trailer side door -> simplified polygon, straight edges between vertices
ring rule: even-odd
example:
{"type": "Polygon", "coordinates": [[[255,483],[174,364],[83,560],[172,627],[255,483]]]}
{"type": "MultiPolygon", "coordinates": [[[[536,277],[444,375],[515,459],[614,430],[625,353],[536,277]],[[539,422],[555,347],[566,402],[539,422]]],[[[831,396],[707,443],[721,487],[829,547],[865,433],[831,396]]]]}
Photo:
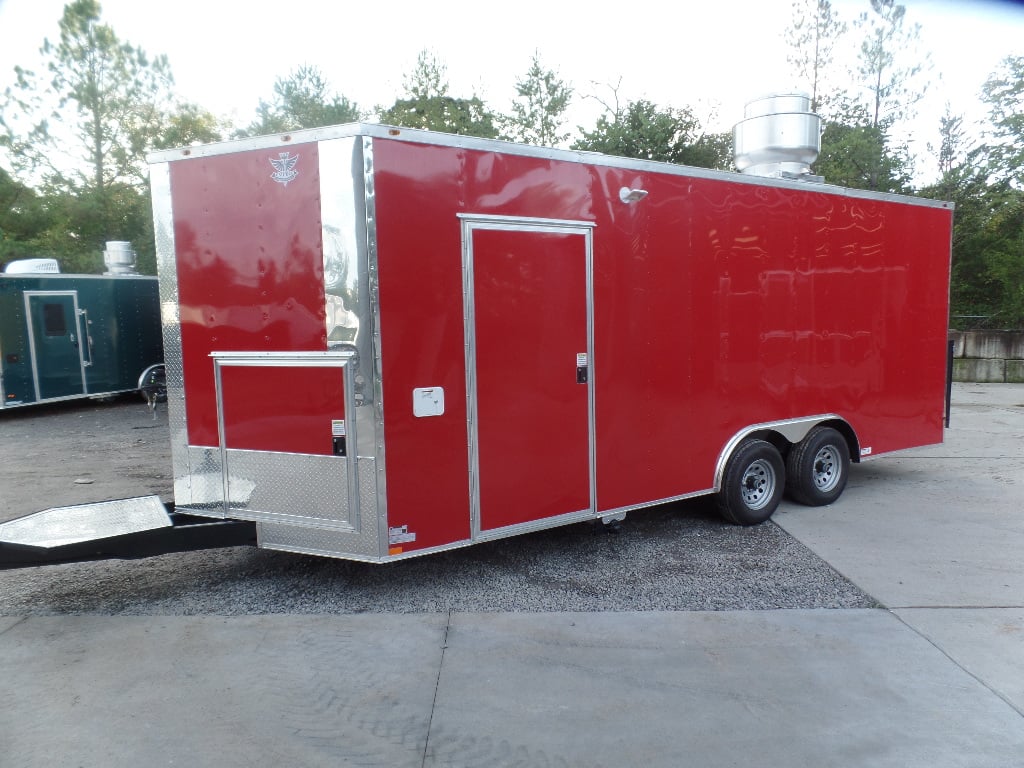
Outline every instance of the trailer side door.
{"type": "Polygon", "coordinates": [[[89,341],[81,336],[76,291],[26,291],[24,296],[33,374],[37,400],[68,397],[86,394],[85,370],[81,346],[89,341]]]}
{"type": "Polygon", "coordinates": [[[539,527],[556,518],[589,516],[594,508],[591,259],[591,231],[588,225],[516,219],[463,219],[466,302],[467,374],[469,399],[470,488],[474,538],[509,534],[512,527],[539,527]]]}

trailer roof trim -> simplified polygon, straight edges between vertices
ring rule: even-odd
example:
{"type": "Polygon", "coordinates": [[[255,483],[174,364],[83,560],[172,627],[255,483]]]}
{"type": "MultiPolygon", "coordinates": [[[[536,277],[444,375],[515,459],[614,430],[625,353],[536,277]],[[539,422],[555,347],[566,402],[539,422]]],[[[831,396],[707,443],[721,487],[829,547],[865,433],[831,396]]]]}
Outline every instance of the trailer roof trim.
{"type": "Polygon", "coordinates": [[[489,139],[371,123],[350,123],[271,135],[254,137],[153,152],[147,156],[147,162],[154,164],[227,154],[256,149],[269,149],[358,136],[510,154],[537,157],[568,162],[594,163],[606,166],[755,185],[778,187],[876,200],[888,200],[931,207],[953,209],[952,202],[912,196],[842,187],[827,183],[818,183],[780,178],[751,176],[737,172],[715,170],[655,161],[621,157],[588,151],[533,146],[496,139],[489,139]]]}

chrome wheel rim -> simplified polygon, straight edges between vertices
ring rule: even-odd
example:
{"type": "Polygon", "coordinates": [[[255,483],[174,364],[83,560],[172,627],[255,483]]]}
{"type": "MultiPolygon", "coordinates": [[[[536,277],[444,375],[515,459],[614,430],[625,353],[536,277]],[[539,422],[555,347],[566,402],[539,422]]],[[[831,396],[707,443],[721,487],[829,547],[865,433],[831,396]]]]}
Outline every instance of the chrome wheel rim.
{"type": "Polygon", "coordinates": [[[749,465],[743,474],[741,482],[741,493],[744,504],[751,510],[759,510],[768,504],[773,497],[776,485],[776,473],[770,462],[760,459],[749,465]]]}

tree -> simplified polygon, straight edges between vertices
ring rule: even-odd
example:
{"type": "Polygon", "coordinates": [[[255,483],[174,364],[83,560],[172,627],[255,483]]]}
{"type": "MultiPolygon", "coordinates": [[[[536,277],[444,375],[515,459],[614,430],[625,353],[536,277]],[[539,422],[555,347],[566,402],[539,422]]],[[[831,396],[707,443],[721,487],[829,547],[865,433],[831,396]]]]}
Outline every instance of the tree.
{"type": "Polygon", "coordinates": [[[894,144],[890,139],[888,127],[872,125],[872,118],[863,104],[846,100],[838,101],[834,116],[825,120],[819,157],[814,164],[814,170],[830,183],[848,187],[895,193],[909,193],[912,176],[912,161],[905,145],[894,144]]]}
{"type": "Polygon", "coordinates": [[[274,85],[274,98],[269,102],[261,100],[257,112],[257,119],[247,128],[237,133],[242,136],[262,135],[359,121],[363,114],[356,104],[340,94],[330,92],[329,85],[318,68],[310,65],[303,65],[285,77],[278,78],[274,85]]]}
{"type": "Polygon", "coordinates": [[[966,139],[963,123],[963,116],[953,113],[949,102],[946,102],[944,114],[940,118],[940,143],[937,154],[937,158],[940,176],[945,177],[952,173],[954,169],[959,166],[966,139]]]}
{"type": "Polygon", "coordinates": [[[380,122],[407,127],[488,138],[498,138],[497,117],[477,95],[467,99],[450,96],[445,67],[434,55],[424,50],[419,53],[415,70],[404,79],[405,98],[400,98],[389,108],[378,107],[380,122]]]}
{"type": "Polygon", "coordinates": [[[914,86],[919,77],[930,65],[930,54],[919,52],[920,24],[905,26],[905,6],[897,4],[892,0],[870,0],[872,13],[861,14],[858,25],[866,34],[860,48],[858,74],[869,95],[869,106],[872,128],[889,127],[900,120],[911,115],[914,104],[923,97],[923,88],[914,86]]]}
{"type": "Polygon", "coordinates": [[[832,64],[834,48],[839,39],[846,33],[847,24],[835,17],[830,0],[793,0],[793,16],[787,37],[791,45],[787,60],[801,79],[810,86],[811,111],[817,113],[821,106],[821,98],[826,78],[832,64]]]}
{"type": "MultiPolygon", "coordinates": [[[[1011,153],[1017,149],[1008,135],[1009,143],[966,148],[961,118],[948,108],[940,121],[942,141],[939,151],[940,177],[936,183],[920,190],[922,195],[952,201],[956,207],[953,223],[951,291],[951,323],[958,328],[997,327],[1024,328],[1024,193],[1017,182],[1016,167],[1003,165],[1007,156],[1000,151],[1007,148],[1011,153]]],[[[999,80],[1004,84],[1009,99],[993,106],[993,123],[1012,125],[1014,110],[1011,82],[994,74],[989,83],[999,80]]]]}
{"type": "Polygon", "coordinates": [[[5,93],[0,109],[0,144],[23,183],[29,178],[38,189],[38,204],[45,213],[23,245],[34,252],[59,258],[65,271],[99,271],[105,240],[133,240],[140,255],[152,253],[152,220],[149,203],[145,154],[165,132],[165,121],[171,100],[171,77],[165,57],[151,59],[141,50],[120,41],[112,29],[100,22],[100,4],[94,0],[76,0],[66,5],[59,23],[60,36],[56,44],[45,39],[41,51],[47,76],[16,66],[17,83],[5,93]]]}
{"type": "Polygon", "coordinates": [[[660,108],[652,102],[643,99],[626,104],[625,108],[618,108],[616,99],[617,112],[608,111],[599,118],[593,131],[582,131],[582,136],[573,145],[574,149],[599,152],[612,155],[719,169],[731,168],[731,141],[727,137],[703,134],[699,121],[690,109],[660,108]]]}
{"type": "Polygon", "coordinates": [[[418,53],[416,64],[412,72],[403,77],[403,85],[406,97],[411,100],[426,100],[446,96],[449,90],[449,85],[447,79],[447,68],[437,56],[424,48],[418,53]]]}
{"type": "Polygon", "coordinates": [[[555,146],[565,142],[570,134],[561,130],[564,123],[564,114],[570,103],[573,92],[572,87],[558,77],[555,71],[542,68],[538,51],[534,51],[530,67],[524,77],[516,81],[517,96],[512,105],[512,113],[507,120],[508,137],[513,140],[540,146],[555,146]]]}
{"type": "Polygon", "coordinates": [[[159,127],[152,132],[150,150],[167,149],[186,146],[198,143],[209,143],[223,140],[228,130],[228,125],[217,118],[212,113],[193,103],[180,102],[171,109],[161,114],[159,127]]]}
{"type": "Polygon", "coordinates": [[[992,142],[988,146],[991,170],[997,177],[1014,181],[1019,185],[1024,184],[1024,56],[1009,56],[1002,61],[999,69],[988,78],[983,87],[983,97],[989,108],[992,142]]]}
{"type": "Polygon", "coordinates": [[[57,44],[45,39],[41,52],[49,75],[45,77],[16,66],[17,83],[6,92],[0,115],[3,148],[7,149],[17,170],[39,175],[49,185],[70,190],[90,187],[102,195],[104,189],[117,182],[131,183],[145,175],[144,157],[146,137],[139,134],[140,126],[152,126],[152,107],[169,99],[172,80],[165,56],[151,59],[141,50],[120,41],[109,26],[100,23],[100,4],[94,0],[75,0],[64,7],[57,44]]]}
{"type": "Polygon", "coordinates": [[[46,255],[40,252],[33,241],[39,233],[47,228],[48,220],[42,200],[31,188],[17,181],[4,169],[0,167],[0,266],[13,259],[46,255]]]}
{"type": "Polygon", "coordinates": [[[935,190],[955,202],[952,302],[954,315],[962,315],[989,327],[1024,328],[1024,163],[1024,56],[1009,56],[984,83],[983,96],[989,108],[990,129],[988,133],[989,142],[970,151],[964,160],[945,172],[935,190]]]}

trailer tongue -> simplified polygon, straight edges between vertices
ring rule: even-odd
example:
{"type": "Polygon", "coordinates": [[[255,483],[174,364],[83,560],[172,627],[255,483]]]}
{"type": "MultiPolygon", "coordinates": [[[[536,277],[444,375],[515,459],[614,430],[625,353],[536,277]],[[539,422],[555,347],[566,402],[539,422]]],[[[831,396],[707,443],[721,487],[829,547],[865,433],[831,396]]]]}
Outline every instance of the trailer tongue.
{"type": "Polygon", "coordinates": [[[182,551],[256,544],[255,524],[241,521],[200,518],[168,510],[156,495],[53,508],[34,513],[0,524],[0,569],[23,567],[53,563],[115,558],[132,559],[182,551]]]}

